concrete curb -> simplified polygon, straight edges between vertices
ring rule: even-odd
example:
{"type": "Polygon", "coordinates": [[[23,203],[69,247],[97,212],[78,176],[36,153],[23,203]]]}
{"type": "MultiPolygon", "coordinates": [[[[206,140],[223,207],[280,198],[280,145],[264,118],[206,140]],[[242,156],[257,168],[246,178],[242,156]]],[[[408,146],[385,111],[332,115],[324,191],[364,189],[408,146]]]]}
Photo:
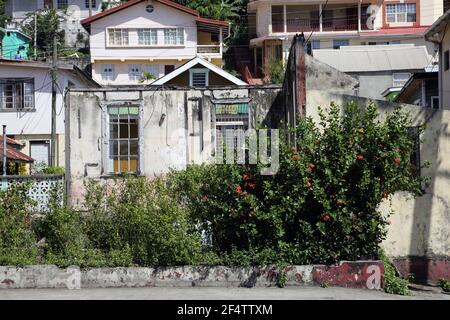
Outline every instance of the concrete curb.
{"type": "MultiPolygon", "coordinates": [[[[94,268],[82,270],[76,266],[65,268],[59,268],[53,265],[35,265],[26,267],[0,266],[0,289],[29,288],[66,288],[70,289],[91,288],[147,287],[190,287],[194,286],[209,287],[268,287],[277,285],[280,271],[276,266],[242,268],[243,267],[205,266],[183,266],[150,268],[140,267],[94,268]]],[[[318,265],[288,266],[283,269],[285,273],[286,286],[325,285],[355,288],[378,289],[382,288],[382,278],[384,270],[382,261],[355,261],[353,262],[342,262],[337,265],[318,265]]]]}

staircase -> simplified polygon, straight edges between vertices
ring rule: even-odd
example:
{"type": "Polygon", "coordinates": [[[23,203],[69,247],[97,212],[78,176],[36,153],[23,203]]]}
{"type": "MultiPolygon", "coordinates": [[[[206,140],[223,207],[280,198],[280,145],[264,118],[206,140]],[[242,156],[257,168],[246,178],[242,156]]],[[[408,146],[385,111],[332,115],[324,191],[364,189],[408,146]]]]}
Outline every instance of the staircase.
{"type": "Polygon", "coordinates": [[[249,48],[245,46],[240,47],[233,47],[233,52],[235,64],[237,69],[241,74],[244,81],[251,85],[262,85],[264,81],[260,78],[254,77],[251,71],[251,65],[252,59],[251,61],[250,55],[249,48]]]}

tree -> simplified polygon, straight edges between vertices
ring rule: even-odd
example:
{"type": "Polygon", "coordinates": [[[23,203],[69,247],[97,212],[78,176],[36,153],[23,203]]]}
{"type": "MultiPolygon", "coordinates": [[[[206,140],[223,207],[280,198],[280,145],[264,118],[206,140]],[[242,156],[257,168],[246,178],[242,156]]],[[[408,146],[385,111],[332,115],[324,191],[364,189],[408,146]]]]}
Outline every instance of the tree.
{"type": "Polygon", "coordinates": [[[231,23],[231,36],[229,42],[235,44],[236,41],[241,42],[243,35],[246,39],[247,27],[247,11],[246,9],[248,0],[174,0],[178,3],[197,10],[202,17],[219,20],[227,21],[231,23]]]}
{"type": "MultiPolygon", "coordinates": [[[[59,47],[64,47],[64,39],[65,31],[60,29],[60,17],[55,9],[51,9],[44,12],[37,12],[37,41],[35,45],[40,52],[47,52],[49,55],[53,48],[53,41],[54,37],[57,37],[59,41],[58,42],[59,47]]],[[[33,38],[34,36],[35,21],[34,20],[35,12],[28,14],[28,18],[22,28],[22,31],[27,34],[33,38]]]]}
{"type": "Polygon", "coordinates": [[[5,23],[8,18],[5,11],[5,0],[0,0],[0,27],[4,27],[5,25],[5,23]]]}

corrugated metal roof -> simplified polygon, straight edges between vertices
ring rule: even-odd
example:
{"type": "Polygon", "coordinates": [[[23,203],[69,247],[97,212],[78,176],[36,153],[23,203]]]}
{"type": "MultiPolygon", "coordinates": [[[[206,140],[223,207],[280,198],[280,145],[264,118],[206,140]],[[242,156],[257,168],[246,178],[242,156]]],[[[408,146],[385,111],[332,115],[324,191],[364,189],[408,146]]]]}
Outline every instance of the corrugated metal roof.
{"type": "Polygon", "coordinates": [[[422,69],[429,65],[429,61],[427,52],[425,46],[390,45],[368,46],[354,46],[344,47],[340,49],[324,49],[314,50],[314,58],[327,64],[343,72],[371,72],[378,71],[407,70],[422,69]]]}

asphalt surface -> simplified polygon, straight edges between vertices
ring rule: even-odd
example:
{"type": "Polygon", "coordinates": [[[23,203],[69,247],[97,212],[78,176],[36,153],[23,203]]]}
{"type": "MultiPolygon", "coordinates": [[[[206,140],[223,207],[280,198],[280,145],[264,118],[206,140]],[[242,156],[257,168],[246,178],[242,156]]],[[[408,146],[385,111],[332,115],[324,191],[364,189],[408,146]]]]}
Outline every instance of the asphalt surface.
{"type": "Polygon", "coordinates": [[[62,289],[0,289],[0,300],[95,300],[217,300],[412,300],[416,299],[423,300],[450,300],[450,294],[441,293],[436,287],[431,291],[412,291],[412,296],[401,296],[388,294],[382,291],[330,287],[326,288],[316,287],[256,288],[221,288],[199,287],[174,288],[168,287],[152,287],[150,288],[104,288],[72,290],[62,289]]]}

